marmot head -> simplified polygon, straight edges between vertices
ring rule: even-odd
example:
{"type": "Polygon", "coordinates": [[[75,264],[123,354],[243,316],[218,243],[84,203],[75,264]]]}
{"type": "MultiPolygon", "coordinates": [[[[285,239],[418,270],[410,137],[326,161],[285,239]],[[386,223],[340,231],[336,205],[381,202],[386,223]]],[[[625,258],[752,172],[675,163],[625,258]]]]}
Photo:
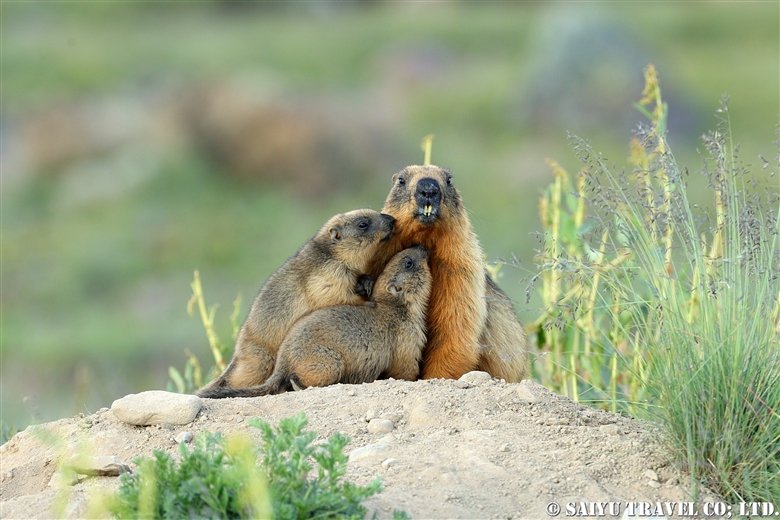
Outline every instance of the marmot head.
{"type": "Polygon", "coordinates": [[[334,216],[323,226],[316,238],[319,242],[326,244],[333,257],[342,262],[352,269],[362,273],[367,271],[368,265],[374,257],[381,243],[389,239],[394,230],[395,219],[391,216],[368,209],[359,209],[334,216]]]}
{"type": "Polygon", "coordinates": [[[385,202],[384,211],[392,215],[398,220],[399,228],[406,228],[411,226],[420,231],[425,228],[432,228],[438,226],[443,222],[450,222],[461,214],[462,208],[461,196],[453,184],[452,175],[448,170],[432,165],[430,166],[409,166],[400,171],[393,176],[393,185],[385,202]]]}
{"type": "Polygon", "coordinates": [[[431,288],[431,275],[428,264],[428,250],[421,246],[415,246],[401,251],[393,256],[376,282],[374,288],[374,300],[387,300],[399,301],[406,305],[416,305],[426,309],[431,288]]]}

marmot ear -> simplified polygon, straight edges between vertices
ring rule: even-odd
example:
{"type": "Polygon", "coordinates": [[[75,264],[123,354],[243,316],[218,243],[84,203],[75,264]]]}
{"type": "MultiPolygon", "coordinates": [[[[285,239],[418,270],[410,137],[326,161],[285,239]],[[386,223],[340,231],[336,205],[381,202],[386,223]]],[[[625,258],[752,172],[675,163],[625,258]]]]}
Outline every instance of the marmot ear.
{"type": "Polygon", "coordinates": [[[341,235],[340,229],[336,227],[329,229],[329,233],[332,240],[337,241],[341,240],[342,236],[341,235]]]}

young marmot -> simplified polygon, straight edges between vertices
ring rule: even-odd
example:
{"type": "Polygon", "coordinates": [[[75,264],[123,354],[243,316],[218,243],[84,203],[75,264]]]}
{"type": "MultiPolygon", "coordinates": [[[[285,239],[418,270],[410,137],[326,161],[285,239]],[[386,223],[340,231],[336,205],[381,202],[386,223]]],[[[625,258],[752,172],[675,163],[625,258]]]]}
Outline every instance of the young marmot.
{"type": "Polygon", "coordinates": [[[401,251],[394,256],[375,283],[371,301],[361,306],[343,305],[317,310],[306,316],[294,325],[280,347],[273,374],[264,384],[253,388],[224,389],[222,397],[249,397],[280,393],[297,387],[324,386],[340,382],[354,384],[373,381],[381,376],[399,379],[414,380],[418,379],[421,355],[426,342],[425,327],[425,314],[431,287],[431,276],[427,263],[428,252],[422,247],[418,246],[401,251]]]}
{"type": "Polygon", "coordinates": [[[516,382],[528,376],[527,338],[518,321],[511,301],[485,272],[484,254],[463,205],[460,194],[453,184],[451,172],[436,166],[410,166],[393,175],[393,184],[382,211],[396,218],[396,231],[390,246],[381,250],[370,272],[378,272],[387,256],[412,244],[421,244],[429,250],[429,261],[433,282],[428,312],[428,341],[423,356],[422,378],[457,378],[469,371],[479,369],[511,382],[516,382]]]}
{"type": "Polygon", "coordinates": [[[275,272],[268,279],[260,290],[238,335],[232,360],[220,376],[198,392],[198,396],[216,398],[230,396],[229,389],[253,387],[262,383],[270,376],[274,366],[278,349],[290,329],[297,320],[316,309],[344,304],[360,305],[370,288],[364,286],[366,272],[369,264],[393,233],[394,218],[367,208],[333,216],[324,226],[275,272]]]}

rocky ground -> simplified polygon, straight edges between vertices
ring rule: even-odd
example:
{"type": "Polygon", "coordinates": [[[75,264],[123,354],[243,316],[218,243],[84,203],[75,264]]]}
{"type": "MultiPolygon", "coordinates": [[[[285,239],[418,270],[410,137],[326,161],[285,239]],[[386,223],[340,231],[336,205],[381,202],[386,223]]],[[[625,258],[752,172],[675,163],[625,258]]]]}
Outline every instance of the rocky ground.
{"type": "Polygon", "coordinates": [[[487,374],[473,371],[459,380],[399,381],[387,380],[361,385],[336,385],[273,396],[222,400],[192,399],[181,406],[174,405],[175,416],[129,417],[128,413],[104,408],[91,415],[64,419],[24,430],[0,448],[0,515],[4,518],[44,518],[64,514],[70,517],[84,517],[91,488],[116,488],[119,479],[109,476],[87,476],[75,484],[64,485],[56,472],[61,461],[80,452],[102,457],[103,473],[115,472],[139,455],[148,456],[156,449],[176,452],[176,440],[204,431],[247,432],[256,437],[258,431],[246,425],[247,418],[257,416],[272,423],[303,410],[309,418],[309,427],[323,439],[340,430],[352,438],[348,478],[364,484],[380,475],[385,490],[367,503],[380,518],[390,517],[394,509],[406,510],[413,518],[547,518],[548,504],[554,502],[561,506],[565,517],[567,503],[615,501],[622,504],[617,516],[624,516],[629,502],[678,502],[688,500],[686,477],[673,468],[668,454],[658,440],[658,432],[645,423],[585,407],[550,392],[532,381],[510,384],[491,379],[487,374]],[[125,422],[163,422],[141,427],[125,422]],[[177,425],[165,421],[192,422],[177,425]]]}

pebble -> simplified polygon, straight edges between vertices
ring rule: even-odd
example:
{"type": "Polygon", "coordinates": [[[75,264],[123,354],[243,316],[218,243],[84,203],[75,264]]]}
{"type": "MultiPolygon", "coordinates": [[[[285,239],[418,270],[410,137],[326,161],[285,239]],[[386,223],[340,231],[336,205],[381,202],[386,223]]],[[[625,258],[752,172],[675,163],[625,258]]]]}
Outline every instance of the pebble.
{"type": "Polygon", "coordinates": [[[128,424],[146,426],[166,423],[183,425],[188,424],[194,420],[201,408],[202,402],[198,396],[161,391],[147,391],[136,394],[130,394],[113,402],[111,409],[116,418],[128,424]]]}
{"type": "Polygon", "coordinates": [[[509,452],[510,450],[510,448],[508,444],[504,444],[500,446],[498,451],[501,452],[509,452]]]}
{"type": "Polygon", "coordinates": [[[458,380],[459,381],[467,383],[473,385],[481,383],[489,382],[493,380],[492,376],[486,372],[480,371],[471,371],[461,376],[458,380]]]}
{"type": "Polygon", "coordinates": [[[90,457],[81,457],[70,460],[67,464],[75,473],[84,475],[95,476],[108,476],[115,477],[130,471],[130,467],[123,463],[115,456],[92,456],[90,457]]]}
{"type": "Polygon", "coordinates": [[[396,465],[398,461],[394,458],[386,458],[381,464],[383,468],[387,469],[391,467],[396,465]]]}
{"type": "Polygon", "coordinates": [[[191,432],[187,431],[182,431],[174,437],[174,441],[178,444],[183,442],[187,443],[191,442],[193,438],[193,434],[191,432]]]}
{"type": "Polygon", "coordinates": [[[656,483],[659,479],[659,478],[657,474],[654,470],[650,469],[649,469],[645,471],[643,475],[647,478],[652,481],[656,481],[656,483]]]}
{"type": "Polygon", "coordinates": [[[369,433],[374,434],[382,434],[391,432],[394,430],[394,426],[393,422],[387,419],[375,418],[370,420],[367,428],[369,433]]]}
{"type": "Polygon", "coordinates": [[[413,428],[424,428],[438,425],[447,420],[444,416],[444,410],[425,399],[420,398],[410,405],[407,421],[407,424],[413,428]]]}
{"type": "Polygon", "coordinates": [[[534,403],[538,401],[537,397],[528,387],[525,383],[520,383],[516,388],[516,393],[521,402],[527,404],[534,403]]]}
{"type": "Polygon", "coordinates": [[[599,427],[599,431],[605,434],[610,435],[616,435],[620,434],[620,429],[618,425],[614,424],[606,424],[608,425],[603,425],[599,427]]]}
{"type": "Polygon", "coordinates": [[[647,482],[647,483],[649,487],[656,489],[661,487],[661,485],[660,483],[656,481],[651,480],[647,482]]]}
{"type": "Polygon", "coordinates": [[[349,462],[355,462],[372,458],[378,455],[384,454],[390,448],[387,444],[380,442],[381,443],[371,444],[352,450],[348,457],[349,462]]]}
{"type": "Polygon", "coordinates": [[[472,387],[472,385],[467,381],[460,380],[456,380],[453,382],[453,386],[460,389],[467,389],[472,387]]]}

